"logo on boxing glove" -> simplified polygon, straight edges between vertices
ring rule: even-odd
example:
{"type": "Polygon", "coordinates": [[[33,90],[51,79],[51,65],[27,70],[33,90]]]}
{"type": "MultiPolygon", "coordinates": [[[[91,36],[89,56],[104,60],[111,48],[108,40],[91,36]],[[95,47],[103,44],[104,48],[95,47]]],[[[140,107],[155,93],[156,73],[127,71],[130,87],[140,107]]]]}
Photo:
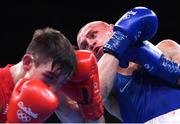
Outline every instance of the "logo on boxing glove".
{"type": "Polygon", "coordinates": [[[122,16],[122,20],[124,20],[130,18],[132,16],[136,15],[137,12],[135,11],[136,12],[130,11],[126,13],[126,14],[122,16]]]}
{"type": "Polygon", "coordinates": [[[25,106],[23,102],[21,101],[19,102],[18,103],[18,107],[21,109],[18,109],[16,113],[17,113],[17,115],[18,119],[19,119],[23,122],[30,122],[32,117],[33,118],[35,119],[38,118],[38,114],[35,113],[31,111],[31,108],[25,106]]]}

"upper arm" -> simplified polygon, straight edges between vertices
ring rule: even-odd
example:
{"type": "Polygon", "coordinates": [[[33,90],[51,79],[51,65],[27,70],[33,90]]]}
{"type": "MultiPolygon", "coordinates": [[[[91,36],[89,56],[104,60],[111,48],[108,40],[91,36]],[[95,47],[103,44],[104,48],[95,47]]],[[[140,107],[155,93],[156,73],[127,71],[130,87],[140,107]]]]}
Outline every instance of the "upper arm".
{"type": "Polygon", "coordinates": [[[105,53],[98,62],[98,68],[99,74],[100,86],[102,99],[103,103],[107,98],[108,97],[110,92],[111,92],[113,85],[113,83],[115,76],[116,75],[119,62],[115,57],[109,54],[107,54],[105,53]]]}

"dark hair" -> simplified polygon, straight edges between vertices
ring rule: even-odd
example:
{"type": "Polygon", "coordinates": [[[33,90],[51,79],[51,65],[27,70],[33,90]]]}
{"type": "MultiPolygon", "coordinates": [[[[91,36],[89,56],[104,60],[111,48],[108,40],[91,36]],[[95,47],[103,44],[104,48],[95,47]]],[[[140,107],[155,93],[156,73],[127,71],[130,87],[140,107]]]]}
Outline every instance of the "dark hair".
{"type": "Polygon", "coordinates": [[[49,27],[45,27],[47,28],[39,29],[35,30],[33,37],[26,51],[27,54],[32,54],[35,59],[35,65],[38,66],[42,63],[44,63],[48,62],[51,58],[53,62],[52,67],[52,68],[56,65],[58,65],[61,71],[61,72],[59,75],[63,73],[64,74],[68,76],[70,76],[73,72],[75,69],[76,63],[76,59],[75,55],[74,50],[69,40],[59,31],[49,27]]]}

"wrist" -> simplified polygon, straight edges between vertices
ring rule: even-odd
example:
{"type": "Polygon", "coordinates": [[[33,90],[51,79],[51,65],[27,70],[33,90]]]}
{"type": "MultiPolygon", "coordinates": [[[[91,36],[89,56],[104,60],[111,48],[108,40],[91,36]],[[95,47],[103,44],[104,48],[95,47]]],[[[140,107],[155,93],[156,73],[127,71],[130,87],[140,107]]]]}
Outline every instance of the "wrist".
{"type": "Polygon", "coordinates": [[[124,33],[125,32],[116,31],[106,44],[104,45],[103,50],[104,53],[108,53],[114,56],[119,60],[120,60],[125,50],[129,47],[130,43],[134,41],[135,40],[131,40],[133,39],[124,33]]]}

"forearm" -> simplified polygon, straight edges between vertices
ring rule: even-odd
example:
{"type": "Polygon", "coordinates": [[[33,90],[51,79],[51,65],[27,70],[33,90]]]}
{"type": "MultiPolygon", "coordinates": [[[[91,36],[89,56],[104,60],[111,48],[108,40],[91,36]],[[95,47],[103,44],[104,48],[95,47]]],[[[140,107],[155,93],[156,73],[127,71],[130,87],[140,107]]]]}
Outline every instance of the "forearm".
{"type": "MultiPolygon", "coordinates": [[[[180,64],[180,45],[174,41],[170,39],[166,39],[162,41],[157,44],[156,47],[160,49],[165,56],[166,57],[171,60],[177,63],[178,64],[180,64]]],[[[177,82],[177,84],[180,85],[180,80],[178,77],[177,82]]]]}
{"type": "Polygon", "coordinates": [[[113,86],[113,81],[116,74],[119,63],[119,61],[113,56],[107,53],[106,52],[98,62],[98,66],[99,76],[100,84],[102,99],[104,103],[109,94],[113,86]]]}
{"type": "Polygon", "coordinates": [[[180,76],[180,65],[174,61],[169,59],[158,49],[151,43],[148,41],[144,41],[142,45],[141,46],[136,48],[136,47],[129,49],[129,52],[128,50],[126,55],[125,53],[124,59],[127,56],[129,60],[130,61],[134,62],[142,66],[148,73],[152,75],[160,78],[165,80],[170,83],[175,84],[177,84],[177,82],[180,76]]]}

